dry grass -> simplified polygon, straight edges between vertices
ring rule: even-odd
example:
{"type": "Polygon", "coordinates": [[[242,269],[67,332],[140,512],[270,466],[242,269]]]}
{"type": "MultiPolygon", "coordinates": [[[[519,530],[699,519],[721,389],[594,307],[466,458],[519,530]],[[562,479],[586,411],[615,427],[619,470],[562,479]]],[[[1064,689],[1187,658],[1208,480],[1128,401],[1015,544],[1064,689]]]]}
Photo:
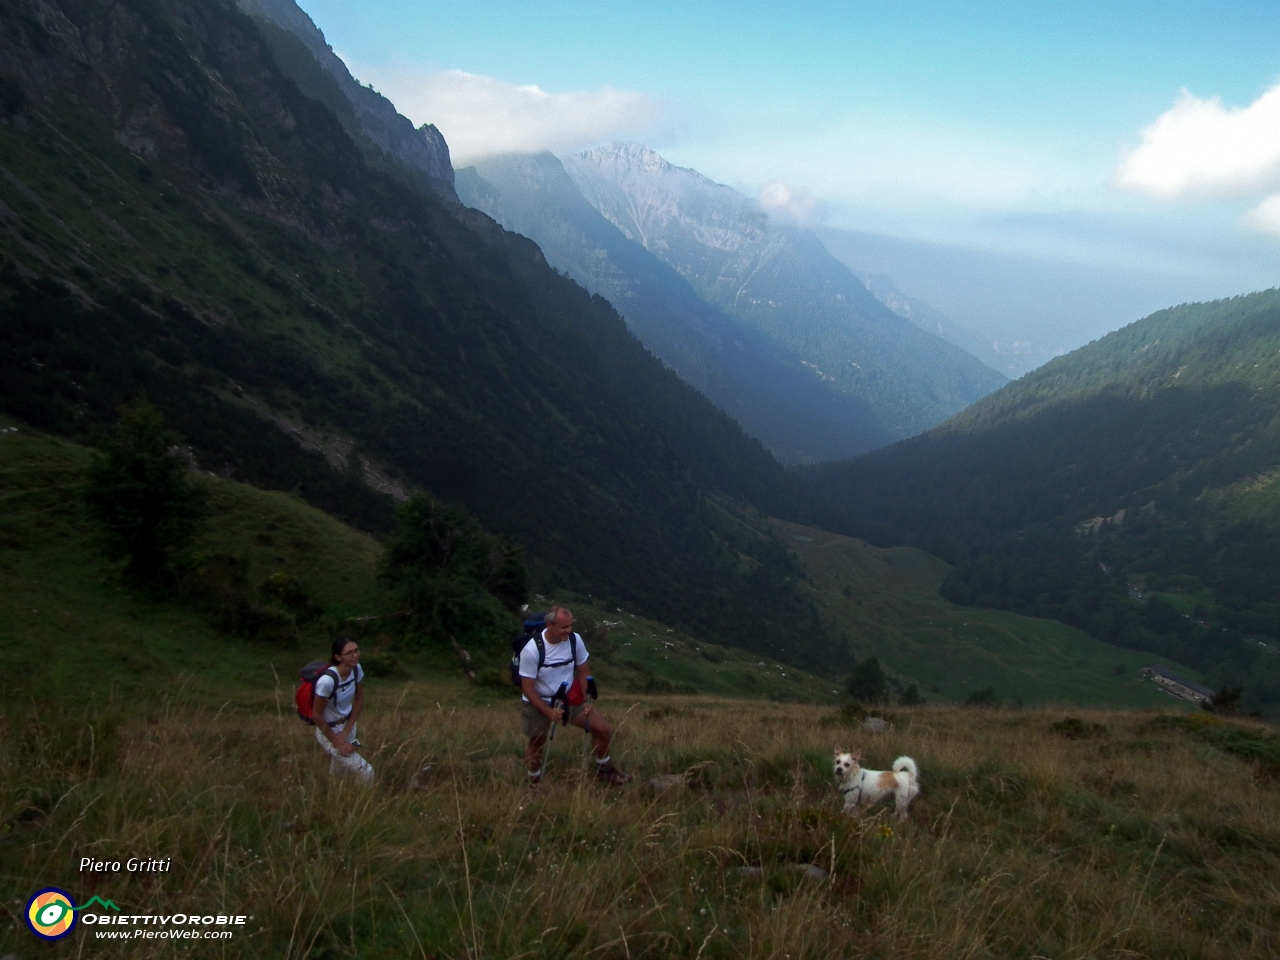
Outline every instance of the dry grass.
{"type": "MultiPolygon", "coordinates": [[[[791,958],[842,956],[934,958],[1273,957],[1280,949],[1280,790],[1246,762],[1149,713],[1072,712],[1084,720],[1082,739],[1052,733],[1065,711],[897,710],[893,731],[879,737],[831,724],[830,710],[807,706],[665,698],[606,702],[621,730],[614,756],[639,776],[632,787],[606,790],[589,781],[581,736],[570,730],[554,742],[548,778],[533,796],[523,785],[515,706],[449,706],[449,690],[375,690],[360,736],[380,777],[372,790],[330,779],[308,732],[284,707],[225,714],[174,705],[164,714],[112,722],[11,715],[0,736],[4,822],[0,856],[6,922],[0,956],[34,946],[19,917],[27,896],[46,883],[63,886],[82,900],[97,893],[136,913],[189,909],[253,915],[247,932],[201,953],[270,957],[709,957],[791,958]],[[863,749],[873,767],[910,753],[921,768],[923,791],[906,825],[889,820],[887,806],[858,821],[842,816],[828,767],[834,742],[863,749]],[[111,875],[96,881],[75,871],[79,856],[172,856],[173,872],[149,877],[111,875]],[[686,773],[687,784],[655,793],[643,781],[668,773],[686,773]]],[[[111,945],[111,957],[162,956],[181,947],[154,940],[111,945]]],[[[92,956],[100,951],[83,927],[47,954],[92,956]]]]}

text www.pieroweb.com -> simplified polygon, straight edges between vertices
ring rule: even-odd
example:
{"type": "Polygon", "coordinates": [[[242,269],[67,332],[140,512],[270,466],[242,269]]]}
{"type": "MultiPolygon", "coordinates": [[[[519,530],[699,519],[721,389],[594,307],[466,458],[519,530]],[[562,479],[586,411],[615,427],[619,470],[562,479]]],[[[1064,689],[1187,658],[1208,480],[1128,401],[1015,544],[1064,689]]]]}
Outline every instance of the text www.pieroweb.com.
{"type": "Polygon", "coordinates": [[[234,931],[228,930],[192,930],[188,929],[152,930],[138,928],[121,930],[98,930],[94,932],[97,939],[216,939],[231,939],[234,935],[234,931]]]}
{"type": "Polygon", "coordinates": [[[122,915],[88,914],[83,917],[84,924],[98,927],[94,932],[95,939],[142,940],[230,940],[237,931],[226,927],[244,927],[248,918],[244,916],[183,914],[155,915],[122,915]],[[220,929],[206,929],[211,926],[220,929]]]}

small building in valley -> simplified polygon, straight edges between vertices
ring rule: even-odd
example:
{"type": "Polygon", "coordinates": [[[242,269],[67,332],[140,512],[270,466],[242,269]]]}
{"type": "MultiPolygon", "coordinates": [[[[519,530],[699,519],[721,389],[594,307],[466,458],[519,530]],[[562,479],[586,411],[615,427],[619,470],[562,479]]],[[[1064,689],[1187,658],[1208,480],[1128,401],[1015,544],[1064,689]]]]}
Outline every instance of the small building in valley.
{"type": "Polygon", "coordinates": [[[1140,674],[1156,683],[1165,692],[1178,699],[1197,704],[1202,704],[1213,698],[1214,692],[1208,688],[1174,674],[1168,667],[1162,664],[1152,664],[1141,668],[1140,674]]]}

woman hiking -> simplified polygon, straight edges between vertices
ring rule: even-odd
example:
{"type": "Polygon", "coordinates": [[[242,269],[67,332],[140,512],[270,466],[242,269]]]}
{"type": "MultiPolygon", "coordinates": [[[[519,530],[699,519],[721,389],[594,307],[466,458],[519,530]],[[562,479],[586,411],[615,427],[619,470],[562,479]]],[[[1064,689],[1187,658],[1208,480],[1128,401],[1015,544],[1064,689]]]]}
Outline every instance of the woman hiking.
{"type": "Polygon", "coordinates": [[[317,719],[315,733],[317,741],[330,758],[330,776],[348,772],[366,783],[374,778],[374,769],[356,750],[359,744],[356,725],[363,707],[363,671],[359,663],[360,649],[355,640],[344,637],[333,642],[331,653],[331,667],[315,680],[313,715],[317,719]]]}

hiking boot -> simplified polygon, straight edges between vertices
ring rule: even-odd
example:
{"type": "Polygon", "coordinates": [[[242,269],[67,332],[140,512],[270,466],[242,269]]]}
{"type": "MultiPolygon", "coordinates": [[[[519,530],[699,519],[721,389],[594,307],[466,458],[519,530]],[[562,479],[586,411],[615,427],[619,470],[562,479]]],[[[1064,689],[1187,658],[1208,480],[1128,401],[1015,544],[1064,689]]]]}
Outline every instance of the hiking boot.
{"type": "Polygon", "coordinates": [[[597,764],[596,775],[597,780],[610,785],[621,785],[629,783],[633,779],[631,774],[618,770],[610,761],[602,764],[597,764]]]}

